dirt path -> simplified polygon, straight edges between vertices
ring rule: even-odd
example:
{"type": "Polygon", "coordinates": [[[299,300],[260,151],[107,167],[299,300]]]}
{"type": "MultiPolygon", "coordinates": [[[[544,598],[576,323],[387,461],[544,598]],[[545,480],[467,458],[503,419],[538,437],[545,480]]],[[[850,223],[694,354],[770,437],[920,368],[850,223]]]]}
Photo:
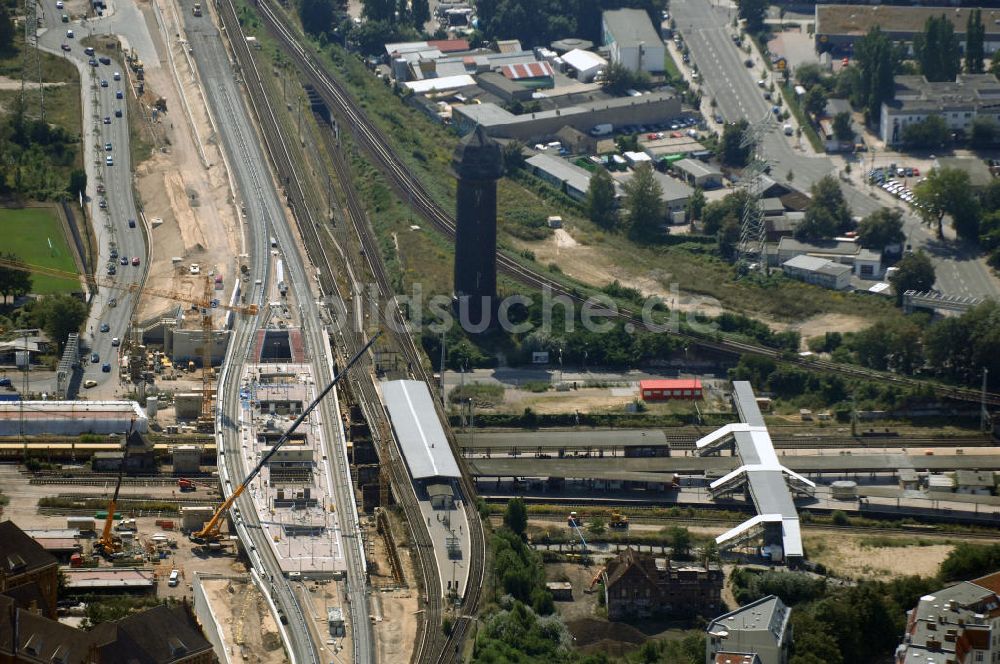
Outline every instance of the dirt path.
{"type": "MultiPolygon", "coordinates": [[[[158,288],[191,296],[200,296],[204,289],[204,279],[220,272],[224,278],[223,298],[227,298],[238,270],[238,256],[242,250],[241,233],[223,159],[218,146],[206,140],[202,142],[209,167],[202,162],[196,141],[213,134],[198,82],[175,35],[179,32],[175,22],[183,9],[173,6],[171,0],[157,0],[170,37],[167,43],[149,4],[141,6],[160,55],[161,67],[147,70],[145,103],[162,96],[166,100],[168,112],[160,115],[158,122],[164,136],[164,147],[137,168],[137,185],[151,229],[151,256],[149,282],[158,288]],[[193,131],[166,54],[169,46],[197,132],[193,131]],[[192,277],[188,271],[189,263],[200,263],[202,277],[192,277]]],[[[143,319],[162,314],[176,304],[160,298],[144,298],[138,318],[143,319]]]]}

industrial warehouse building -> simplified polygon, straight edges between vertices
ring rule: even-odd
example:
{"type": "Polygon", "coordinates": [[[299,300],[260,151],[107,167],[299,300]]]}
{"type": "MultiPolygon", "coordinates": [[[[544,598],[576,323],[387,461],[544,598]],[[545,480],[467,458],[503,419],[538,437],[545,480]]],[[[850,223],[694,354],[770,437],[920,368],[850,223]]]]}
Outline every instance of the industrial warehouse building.
{"type": "MultiPolygon", "coordinates": [[[[951,22],[962,49],[965,45],[965,32],[972,7],[939,7],[872,4],[874,5],[815,4],[815,43],[817,51],[835,50],[848,53],[853,50],[855,42],[866,35],[876,25],[893,41],[911,44],[915,36],[922,32],[928,18],[943,16],[951,22]]],[[[982,21],[985,28],[984,47],[987,57],[1000,47],[1000,9],[983,8],[982,21]]]]}
{"type": "Polygon", "coordinates": [[[693,187],[698,186],[704,189],[712,189],[722,186],[722,173],[717,169],[708,166],[702,162],[689,158],[685,158],[671,163],[671,169],[677,172],[679,176],[689,185],[693,187]]]}
{"type": "Polygon", "coordinates": [[[665,45],[646,11],[641,9],[619,9],[602,12],[602,33],[604,45],[608,47],[612,61],[621,65],[634,72],[643,71],[649,73],[664,71],[665,61],[665,45]]]}
{"type": "Polygon", "coordinates": [[[699,378],[688,379],[640,380],[640,390],[643,401],[691,400],[699,400],[703,398],[703,388],[699,378]]]}
{"type": "Polygon", "coordinates": [[[146,411],[135,401],[23,401],[19,402],[0,402],[0,436],[16,436],[22,432],[26,435],[54,435],[75,436],[85,434],[125,434],[134,423],[134,432],[148,433],[148,420],[146,411]]]}
{"type": "Polygon", "coordinates": [[[836,290],[843,290],[849,287],[852,270],[850,266],[833,262],[827,259],[806,255],[800,255],[792,258],[781,265],[785,275],[804,282],[836,290]]]}
{"type": "Polygon", "coordinates": [[[619,97],[607,99],[599,99],[556,109],[516,115],[496,104],[491,103],[456,105],[452,106],[452,121],[459,133],[466,134],[481,126],[490,137],[534,141],[554,136],[562,127],[569,126],[586,133],[597,125],[608,123],[618,125],[658,123],[682,113],[680,99],[673,90],[666,90],[636,97],[619,97]]]}
{"type": "Polygon", "coordinates": [[[542,153],[532,156],[526,160],[530,173],[543,180],[576,201],[585,201],[592,173],[561,158],[542,153]]]}

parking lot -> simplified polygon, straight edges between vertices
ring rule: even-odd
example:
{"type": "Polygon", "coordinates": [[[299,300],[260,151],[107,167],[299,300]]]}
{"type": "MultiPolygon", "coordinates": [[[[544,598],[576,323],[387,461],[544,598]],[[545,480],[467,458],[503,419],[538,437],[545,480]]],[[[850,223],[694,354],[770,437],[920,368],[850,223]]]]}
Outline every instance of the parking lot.
{"type": "Polygon", "coordinates": [[[919,168],[894,164],[872,170],[867,173],[869,182],[879,187],[918,210],[924,207],[907,183],[907,179],[917,178],[914,185],[919,184],[924,179],[919,168]]]}

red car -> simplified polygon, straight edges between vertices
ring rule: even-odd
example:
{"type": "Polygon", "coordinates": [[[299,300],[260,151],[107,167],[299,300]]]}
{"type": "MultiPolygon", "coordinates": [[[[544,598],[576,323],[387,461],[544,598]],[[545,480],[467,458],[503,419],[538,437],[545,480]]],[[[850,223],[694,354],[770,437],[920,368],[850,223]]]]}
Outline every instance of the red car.
{"type": "Polygon", "coordinates": [[[71,48],[69,44],[63,43],[61,46],[62,50],[68,52],[72,49],[71,48]]]}
{"type": "Polygon", "coordinates": [[[914,167],[913,170],[913,176],[918,177],[920,176],[920,172],[919,168],[914,167]]]}
{"type": "Polygon", "coordinates": [[[133,257],[132,260],[132,265],[135,266],[139,266],[140,264],[140,258],[138,257],[133,257]]]}

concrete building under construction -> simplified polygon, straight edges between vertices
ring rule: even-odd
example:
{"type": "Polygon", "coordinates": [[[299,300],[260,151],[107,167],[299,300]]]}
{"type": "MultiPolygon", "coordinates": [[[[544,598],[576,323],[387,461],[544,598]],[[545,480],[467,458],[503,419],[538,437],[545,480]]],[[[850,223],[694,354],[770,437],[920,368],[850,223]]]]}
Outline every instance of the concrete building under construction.
{"type": "Polygon", "coordinates": [[[0,402],[0,436],[37,435],[54,435],[75,436],[85,434],[124,434],[133,426],[138,433],[148,433],[148,420],[145,410],[135,401],[22,401],[18,402],[0,402]]]}

